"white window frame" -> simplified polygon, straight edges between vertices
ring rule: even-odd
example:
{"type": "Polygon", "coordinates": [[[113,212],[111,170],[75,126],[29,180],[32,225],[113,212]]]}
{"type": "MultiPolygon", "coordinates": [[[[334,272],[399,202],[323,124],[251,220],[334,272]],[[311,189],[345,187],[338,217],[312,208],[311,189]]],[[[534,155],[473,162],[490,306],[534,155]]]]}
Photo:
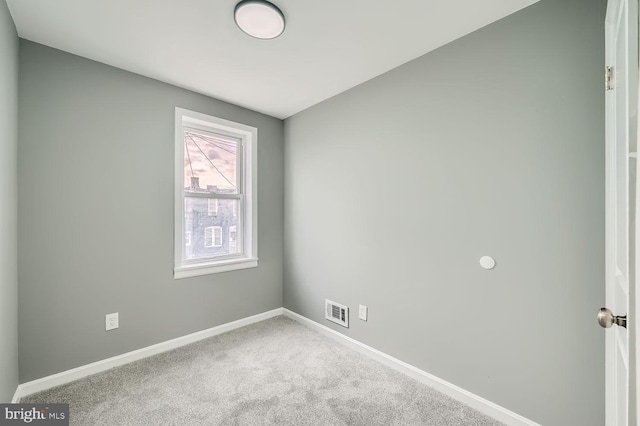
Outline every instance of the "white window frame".
{"type": "Polygon", "coordinates": [[[257,249],[258,245],[257,214],[257,129],[251,126],[176,107],[175,112],[175,173],[174,250],[174,278],[178,279],[256,267],[258,263],[257,249]],[[185,261],[185,254],[184,185],[184,128],[194,129],[239,138],[243,147],[238,158],[241,162],[241,174],[238,188],[241,195],[239,213],[242,232],[236,233],[241,240],[242,252],[228,257],[185,261]]]}

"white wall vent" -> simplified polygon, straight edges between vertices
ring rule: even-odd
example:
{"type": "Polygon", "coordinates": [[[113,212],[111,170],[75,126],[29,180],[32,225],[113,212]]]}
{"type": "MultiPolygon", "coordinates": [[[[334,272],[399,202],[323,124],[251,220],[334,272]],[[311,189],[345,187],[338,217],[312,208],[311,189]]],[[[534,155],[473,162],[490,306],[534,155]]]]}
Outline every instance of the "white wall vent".
{"type": "Polygon", "coordinates": [[[325,301],[325,318],[328,320],[343,326],[347,328],[349,327],[349,309],[348,307],[331,301],[327,299],[325,301]]]}

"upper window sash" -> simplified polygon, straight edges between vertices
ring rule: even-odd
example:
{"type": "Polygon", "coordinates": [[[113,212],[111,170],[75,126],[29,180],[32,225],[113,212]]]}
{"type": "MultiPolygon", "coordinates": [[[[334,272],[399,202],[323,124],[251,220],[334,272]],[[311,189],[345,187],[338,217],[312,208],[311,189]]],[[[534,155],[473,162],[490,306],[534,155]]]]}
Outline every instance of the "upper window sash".
{"type": "MultiPolygon", "coordinates": [[[[227,130],[223,129],[212,131],[211,126],[206,127],[198,123],[189,123],[189,125],[182,125],[182,133],[189,131],[220,140],[233,143],[237,143],[236,161],[235,186],[237,195],[245,192],[244,181],[243,177],[244,171],[243,169],[245,165],[244,162],[246,158],[244,154],[244,146],[245,138],[238,137],[237,132],[235,135],[227,130]]],[[[185,182],[183,189],[188,186],[188,182],[185,182]]],[[[186,193],[190,194],[193,192],[185,191],[186,193]]]]}

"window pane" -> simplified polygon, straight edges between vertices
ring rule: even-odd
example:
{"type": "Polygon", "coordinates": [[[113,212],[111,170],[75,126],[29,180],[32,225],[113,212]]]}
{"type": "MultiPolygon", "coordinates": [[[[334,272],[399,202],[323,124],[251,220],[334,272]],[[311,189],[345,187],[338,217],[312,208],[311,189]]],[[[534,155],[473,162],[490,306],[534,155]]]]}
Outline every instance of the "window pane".
{"type": "Polygon", "coordinates": [[[239,212],[240,207],[238,199],[195,198],[186,196],[185,201],[184,217],[185,233],[189,235],[189,239],[185,241],[184,251],[186,260],[203,259],[242,254],[241,237],[241,222],[239,212]],[[211,214],[213,204],[216,208],[216,214],[211,214]]]}
{"type": "Polygon", "coordinates": [[[238,163],[238,150],[240,146],[240,139],[219,135],[212,135],[201,133],[188,129],[184,131],[185,152],[184,157],[184,187],[187,192],[238,193],[237,171],[238,163]]]}

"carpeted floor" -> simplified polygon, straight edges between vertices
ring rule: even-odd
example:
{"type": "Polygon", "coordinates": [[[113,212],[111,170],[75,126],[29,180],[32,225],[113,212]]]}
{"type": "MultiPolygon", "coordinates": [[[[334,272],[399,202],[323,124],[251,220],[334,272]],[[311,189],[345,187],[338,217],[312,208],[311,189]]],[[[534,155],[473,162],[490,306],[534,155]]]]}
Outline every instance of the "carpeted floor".
{"type": "Polygon", "coordinates": [[[418,382],[341,345],[336,342],[285,317],[277,317],[214,337],[23,398],[22,403],[69,403],[71,425],[99,425],[120,426],[137,425],[381,425],[488,426],[500,423],[418,382]]]}

